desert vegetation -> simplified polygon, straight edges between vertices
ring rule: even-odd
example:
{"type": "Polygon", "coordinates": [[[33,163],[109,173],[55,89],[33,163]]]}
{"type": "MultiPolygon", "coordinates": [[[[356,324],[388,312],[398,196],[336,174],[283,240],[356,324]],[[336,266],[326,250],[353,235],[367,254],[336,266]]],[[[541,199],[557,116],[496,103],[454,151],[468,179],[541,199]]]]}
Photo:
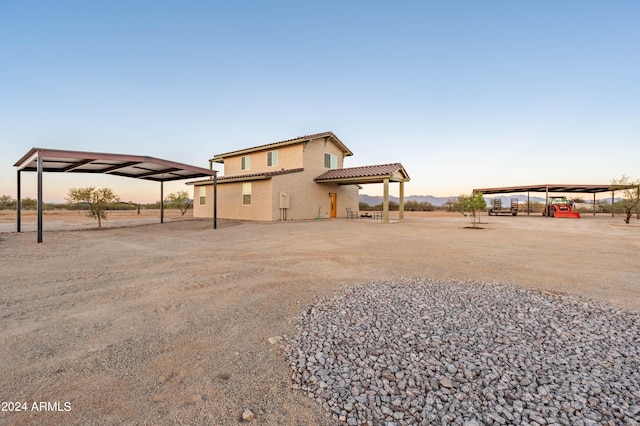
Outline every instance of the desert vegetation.
{"type": "MultiPolygon", "coordinates": [[[[435,206],[428,202],[420,202],[411,200],[404,203],[404,211],[433,211],[437,209],[435,206]]],[[[372,206],[364,202],[359,202],[359,210],[364,211],[379,211],[383,209],[383,205],[382,203],[372,206]]],[[[399,211],[399,204],[393,201],[389,201],[389,211],[399,211]]]]}
{"type": "Polygon", "coordinates": [[[477,228],[479,223],[479,213],[485,210],[487,206],[486,202],[482,193],[479,192],[471,195],[460,195],[457,200],[453,205],[453,210],[461,213],[466,216],[470,216],[472,225],[473,228],[477,228]]]}
{"type": "MultiPolygon", "coordinates": [[[[612,187],[622,192],[623,196],[622,200],[619,202],[624,211],[624,220],[628,225],[634,209],[638,208],[640,201],[640,180],[633,181],[627,176],[623,175],[620,179],[612,179],[612,187]]],[[[636,212],[640,218],[640,213],[636,212]]]]}
{"type": "Polygon", "coordinates": [[[83,203],[88,207],[87,211],[87,215],[98,220],[98,227],[102,228],[102,220],[106,220],[108,216],[108,212],[107,210],[110,205],[120,202],[119,197],[109,188],[103,188],[97,189],[91,185],[90,187],[80,188],[73,188],[69,189],[67,199],[71,203],[83,203]]]}
{"type": "MultiPolygon", "coordinates": [[[[193,200],[189,198],[187,191],[178,191],[180,192],[169,194],[165,199],[164,204],[165,208],[174,208],[180,210],[183,216],[189,208],[193,206],[193,200]]],[[[150,203],[139,203],[132,201],[123,201],[119,200],[107,204],[106,211],[117,210],[131,210],[152,209],[160,209],[161,205],[160,200],[150,203]]],[[[65,203],[43,202],[43,210],[47,211],[54,210],[69,210],[73,211],[90,209],[89,203],[81,201],[68,201],[65,203]]],[[[0,195],[0,210],[17,210],[17,199],[9,195],[0,195]]],[[[37,199],[28,197],[21,198],[21,210],[37,210],[37,199]]]]}
{"type": "Polygon", "coordinates": [[[192,208],[193,204],[193,200],[189,198],[189,194],[188,191],[177,191],[179,192],[169,194],[165,200],[165,206],[171,208],[175,208],[179,210],[183,216],[189,208],[192,208]]]}

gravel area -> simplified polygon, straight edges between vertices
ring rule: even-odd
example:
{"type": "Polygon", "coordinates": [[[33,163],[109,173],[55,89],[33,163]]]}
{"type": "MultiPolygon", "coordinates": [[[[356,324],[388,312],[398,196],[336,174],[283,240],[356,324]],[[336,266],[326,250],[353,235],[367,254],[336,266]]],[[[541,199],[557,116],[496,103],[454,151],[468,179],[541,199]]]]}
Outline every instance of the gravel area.
{"type": "Polygon", "coordinates": [[[510,285],[485,282],[441,281],[420,277],[408,277],[397,280],[354,286],[319,299],[296,319],[296,333],[285,338],[282,345],[292,372],[293,387],[322,405],[327,415],[336,423],[354,425],[456,424],[461,425],[499,424],[640,425],[640,313],[622,310],[602,302],[575,296],[525,289],[510,285]]]}

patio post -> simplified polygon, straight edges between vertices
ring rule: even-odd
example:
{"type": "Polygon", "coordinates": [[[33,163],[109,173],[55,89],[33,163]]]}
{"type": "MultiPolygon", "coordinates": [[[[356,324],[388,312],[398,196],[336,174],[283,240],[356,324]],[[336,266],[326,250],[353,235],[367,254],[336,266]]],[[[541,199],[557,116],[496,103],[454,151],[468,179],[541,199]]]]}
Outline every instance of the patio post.
{"type": "Polygon", "coordinates": [[[383,192],[384,196],[383,209],[383,221],[385,222],[389,222],[389,179],[385,177],[383,185],[384,189],[383,192]]]}
{"type": "Polygon", "coordinates": [[[404,182],[400,180],[399,185],[400,185],[399,192],[399,221],[403,221],[404,217],[404,182]]]}

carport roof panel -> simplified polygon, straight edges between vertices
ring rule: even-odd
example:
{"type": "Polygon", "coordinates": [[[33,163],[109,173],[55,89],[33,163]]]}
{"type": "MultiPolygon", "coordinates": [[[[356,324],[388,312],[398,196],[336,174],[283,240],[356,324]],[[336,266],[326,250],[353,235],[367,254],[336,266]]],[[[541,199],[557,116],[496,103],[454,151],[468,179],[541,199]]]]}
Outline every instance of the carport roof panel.
{"type": "Polygon", "coordinates": [[[544,192],[569,193],[596,193],[609,192],[609,191],[636,187],[638,185],[618,186],[608,184],[604,185],[560,184],[544,184],[542,185],[516,186],[510,187],[482,188],[474,189],[473,192],[480,192],[484,194],[499,194],[525,192],[544,192]]]}
{"type": "Polygon", "coordinates": [[[167,181],[189,179],[207,176],[214,176],[217,171],[156,158],[148,156],[144,156],[103,153],[33,148],[14,165],[22,171],[37,171],[37,159],[39,154],[42,158],[43,172],[86,173],[100,173],[156,181],[167,181]]]}

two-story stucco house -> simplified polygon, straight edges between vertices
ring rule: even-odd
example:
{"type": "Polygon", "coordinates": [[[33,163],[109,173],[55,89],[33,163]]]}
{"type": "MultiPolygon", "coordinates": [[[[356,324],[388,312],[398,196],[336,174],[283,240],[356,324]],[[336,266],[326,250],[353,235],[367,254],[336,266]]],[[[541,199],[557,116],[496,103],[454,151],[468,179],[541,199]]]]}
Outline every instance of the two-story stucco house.
{"type": "MultiPolygon", "coordinates": [[[[389,180],[400,182],[401,186],[410,179],[399,163],[390,165],[343,168],[344,158],[353,154],[332,131],[287,140],[216,155],[209,162],[224,163],[224,175],[216,179],[217,217],[221,218],[260,221],[290,220],[347,217],[347,208],[358,212],[360,184],[379,182],[384,183],[387,193],[389,180]]],[[[194,186],[194,217],[212,217],[214,197],[214,182],[210,179],[188,183],[194,186]]]]}

